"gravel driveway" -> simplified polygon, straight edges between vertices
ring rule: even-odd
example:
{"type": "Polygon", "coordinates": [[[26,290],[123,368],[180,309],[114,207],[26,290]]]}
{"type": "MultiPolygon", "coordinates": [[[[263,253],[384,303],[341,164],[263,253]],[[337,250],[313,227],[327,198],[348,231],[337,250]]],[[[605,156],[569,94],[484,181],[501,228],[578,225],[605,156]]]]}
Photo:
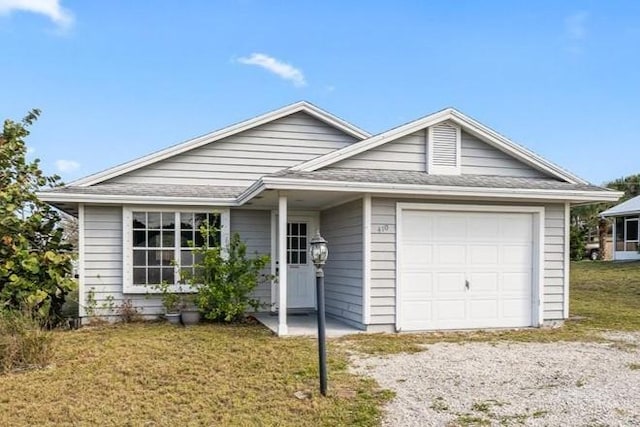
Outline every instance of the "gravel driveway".
{"type": "Polygon", "coordinates": [[[618,340],[608,343],[503,343],[433,344],[420,353],[356,359],[354,363],[357,372],[374,377],[382,387],[394,390],[397,397],[387,405],[384,426],[524,425],[533,426],[619,426],[640,425],[640,352],[637,346],[640,342],[640,334],[612,334],[606,338],[618,340]]]}

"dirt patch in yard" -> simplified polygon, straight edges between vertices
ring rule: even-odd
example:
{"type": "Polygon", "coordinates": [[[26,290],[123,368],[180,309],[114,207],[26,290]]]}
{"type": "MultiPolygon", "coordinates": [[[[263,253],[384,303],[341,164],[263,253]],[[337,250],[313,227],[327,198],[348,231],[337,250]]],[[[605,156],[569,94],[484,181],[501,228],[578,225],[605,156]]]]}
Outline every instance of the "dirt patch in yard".
{"type": "Polygon", "coordinates": [[[608,337],[620,341],[599,343],[569,342],[543,343],[441,343],[429,345],[420,353],[375,357],[361,357],[353,360],[358,373],[371,376],[382,386],[396,392],[396,398],[388,404],[383,425],[392,426],[523,425],[640,425],[640,368],[640,352],[632,343],[640,338],[640,334],[626,333],[623,341],[617,336],[608,337]]]}

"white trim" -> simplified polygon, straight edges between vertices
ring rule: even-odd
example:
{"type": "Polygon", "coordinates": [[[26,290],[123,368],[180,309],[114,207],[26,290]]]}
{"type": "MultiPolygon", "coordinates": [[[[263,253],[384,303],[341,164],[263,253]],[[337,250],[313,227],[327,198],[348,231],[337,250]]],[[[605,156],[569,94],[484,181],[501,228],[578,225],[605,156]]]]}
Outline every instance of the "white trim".
{"type": "Polygon", "coordinates": [[[287,233],[286,235],[288,217],[287,210],[287,195],[281,192],[278,196],[278,262],[279,266],[278,289],[278,336],[288,335],[287,316],[287,233]]]}
{"type": "Polygon", "coordinates": [[[578,183],[587,184],[586,181],[566,171],[525,148],[502,136],[496,132],[451,107],[443,110],[374,136],[365,140],[292,167],[293,170],[312,171],[325,167],[381,145],[447,120],[450,120],[459,125],[485,142],[539,170],[571,183],[578,183]]]}
{"type": "Polygon", "coordinates": [[[78,206],[78,299],[79,317],[81,318],[86,316],[85,303],[85,296],[84,292],[85,288],[85,217],[85,205],[81,202],[78,206]]]}
{"type": "Polygon", "coordinates": [[[615,261],[617,260],[617,250],[616,243],[617,237],[616,222],[617,224],[616,218],[614,218],[612,226],[612,260],[615,261]]]}
{"type": "Polygon", "coordinates": [[[401,240],[402,232],[402,210],[409,210],[472,212],[521,213],[533,213],[534,237],[535,236],[532,264],[533,268],[532,281],[532,296],[531,319],[534,326],[542,326],[544,319],[544,247],[545,237],[544,233],[545,223],[545,208],[541,206],[513,206],[456,204],[416,203],[396,202],[396,259],[395,274],[396,278],[395,325],[396,331],[402,332],[401,315],[402,288],[401,277],[402,244],[401,240]]]}
{"type": "Polygon", "coordinates": [[[277,286],[276,273],[277,267],[276,263],[277,251],[277,212],[274,210],[270,210],[270,252],[271,274],[272,277],[270,291],[270,311],[275,313],[277,304],[277,286]]]}
{"type": "Polygon", "coordinates": [[[362,267],[363,289],[363,325],[369,325],[371,318],[371,231],[372,211],[371,194],[365,194],[362,199],[362,221],[363,225],[362,229],[363,235],[363,263],[362,267]]]}
{"type": "Polygon", "coordinates": [[[427,134],[427,168],[426,170],[428,174],[447,175],[461,175],[461,130],[460,126],[445,121],[433,126],[429,126],[427,134]],[[448,166],[434,165],[433,162],[434,146],[433,148],[434,139],[433,135],[435,128],[440,125],[445,125],[454,128],[456,133],[456,140],[455,144],[456,156],[456,162],[455,166],[448,166]]]}
{"type": "Polygon", "coordinates": [[[189,292],[194,291],[189,286],[177,284],[179,276],[178,272],[179,268],[181,255],[180,236],[178,231],[179,223],[179,212],[186,212],[209,213],[216,213],[220,214],[221,226],[220,235],[222,247],[225,249],[230,239],[230,209],[226,208],[212,207],[208,209],[200,209],[192,207],[181,207],[177,210],[176,207],[168,207],[123,205],[122,208],[122,276],[123,280],[122,289],[122,294],[151,294],[160,292],[151,286],[137,285],[133,285],[133,250],[131,226],[133,211],[158,212],[171,212],[175,214],[175,233],[174,249],[176,264],[175,268],[174,266],[176,283],[169,288],[173,292],[189,292]]]}
{"type": "Polygon", "coordinates": [[[561,190],[541,189],[472,187],[383,183],[370,183],[304,179],[296,179],[277,177],[262,177],[266,189],[293,190],[312,190],[346,192],[360,191],[369,193],[402,194],[410,194],[423,196],[430,195],[462,197],[472,197],[483,198],[487,197],[556,200],[564,200],[615,201],[621,192],[607,191],[561,190]]]}
{"type": "Polygon", "coordinates": [[[90,204],[92,203],[101,204],[120,204],[125,203],[133,205],[135,204],[144,205],[166,205],[170,204],[181,205],[204,206],[238,206],[237,198],[219,198],[187,197],[149,196],[119,195],[110,195],[79,193],[36,192],[36,194],[41,200],[46,202],[61,203],[67,202],[74,203],[78,202],[90,204]]]}
{"type": "Polygon", "coordinates": [[[299,112],[303,112],[340,130],[360,140],[370,137],[369,133],[307,102],[302,101],[224,128],[156,152],[77,180],[70,183],[71,186],[91,186],[152,164],[168,158],[256,127],[299,112]]]}
{"type": "Polygon", "coordinates": [[[563,307],[563,315],[564,319],[569,319],[570,280],[570,203],[565,203],[564,216],[565,214],[564,223],[564,284],[563,307]]]}

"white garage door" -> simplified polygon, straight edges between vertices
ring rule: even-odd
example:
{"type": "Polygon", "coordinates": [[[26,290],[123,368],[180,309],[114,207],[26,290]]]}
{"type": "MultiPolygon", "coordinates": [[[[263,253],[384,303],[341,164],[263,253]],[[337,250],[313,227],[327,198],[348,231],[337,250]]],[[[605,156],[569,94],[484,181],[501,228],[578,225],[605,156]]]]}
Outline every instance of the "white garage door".
{"type": "Polygon", "coordinates": [[[527,213],[429,211],[421,210],[403,210],[401,216],[401,228],[399,262],[400,275],[399,292],[400,303],[399,326],[401,330],[458,329],[474,328],[530,326],[534,323],[532,316],[533,214],[527,213]]]}

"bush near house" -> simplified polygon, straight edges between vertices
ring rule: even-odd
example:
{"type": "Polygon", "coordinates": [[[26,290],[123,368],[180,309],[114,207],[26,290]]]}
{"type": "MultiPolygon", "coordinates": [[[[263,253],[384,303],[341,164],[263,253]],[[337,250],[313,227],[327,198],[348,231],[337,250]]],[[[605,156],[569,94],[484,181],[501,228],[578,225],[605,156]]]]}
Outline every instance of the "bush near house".
{"type": "MultiPolygon", "coordinates": [[[[217,321],[232,322],[242,320],[248,308],[258,309],[260,301],[250,296],[261,280],[271,280],[270,276],[262,273],[270,260],[269,256],[256,254],[251,258],[247,253],[247,245],[241,239],[238,233],[233,233],[226,247],[218,246],[208,247],[205,243],[202,247],[194,249],[195,255],[202,260],[197,264],[193,275],[186,275],[185,279],[192,287],[196,288],[195,303],[201,311],[206,319],[217,321]]],[[[209,242],[208,236],[217,230],[203,228],[201,231],[205,237],[204,241],[209,242]]]]}
{"type": "Polygon", "coordinates": [[[71,247],[64,242],[59,213],[49,205],[40,201],[34,193],[43,186],[56,186],[61,184],[58,176],[45,176],[40,168],[38,159],[29,162],[26,158],[27,149],[25,139],[29,134],[28,128],[38,118],[39,110],[33,110],[20,122],[5,120],[0,139],[0,309],[21,311],[26,310],[44,327],[55,327],[63,320],[61,312],[65,297],[74,287],[75,283],[71,277],[72,263],[71,247]]]}

